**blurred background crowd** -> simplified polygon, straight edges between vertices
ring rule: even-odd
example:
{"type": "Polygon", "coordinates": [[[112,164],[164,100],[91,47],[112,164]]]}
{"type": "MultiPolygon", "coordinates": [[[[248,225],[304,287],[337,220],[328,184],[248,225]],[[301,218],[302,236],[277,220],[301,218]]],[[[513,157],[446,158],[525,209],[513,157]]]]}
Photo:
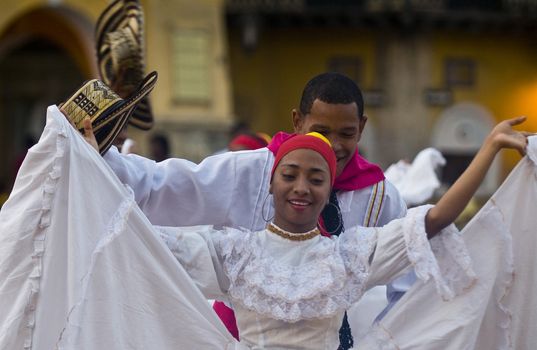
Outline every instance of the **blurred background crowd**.
{"type": "MultiPolygon", "coordinates": [[[[498,121],[518,115],[530,117],[525,129],[537,130],[537,0],[141,0],[145,15],[144,32],[147,71],[159,71],[159,81],[151,96],[155,124],[150,131],[127,128],[117,142],[125,153],[134,152],[159,160],[172,156],[198,161],[216,152],[263,147],[275,131],[292,131],[291,110],[297,107],[303,86],[313,76],[325,71],[338,71],[350,77],[362,88],[368,121],[360,142],[360,153],[385,169],[403,159],[412,160],[423,148],[432,147],[440,152],[446,163],[436,171],[441,185],[437,193],[448,187],[465,168],[490,130],[498,121]]],[[[46,106],[59,103],[71,94],[86,80],[98,77],[94,41],[95,22],[110,0],[3,0],[0,5],[0,205],[7,198],[17,171],[28,148],[37,141],[45,122],[46,106]]],[[[476,197],[475,208],[489,197],[520,158],[515,152],[506,152],[497,160],[476,197]]]]}

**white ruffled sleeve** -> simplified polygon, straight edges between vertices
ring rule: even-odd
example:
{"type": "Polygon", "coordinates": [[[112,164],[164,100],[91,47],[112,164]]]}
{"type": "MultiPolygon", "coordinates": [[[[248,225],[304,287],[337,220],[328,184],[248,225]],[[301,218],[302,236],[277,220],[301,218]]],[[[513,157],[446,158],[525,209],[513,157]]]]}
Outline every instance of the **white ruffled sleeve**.
{"type": "Polygon", "coordinates": [[[425,282],[432,278],[435,283],[438,294],[446,301],[459,294],[474,283],[476,276],[472,268],[472,263],[462,236],[456,227],[452,224],[444,229],[432,239],[428,240],[425,230],[425,215],[432,206],[428,205],[414,208],[409,210],[406,218],[395,220],[381,228],[375,228],[378,232],[377,246],[371,261],[368,288],[377,285],[386,284],[412,267],[414,268],[417,278],[425,282]]]}
{"type": "Polygon", "coordinates": [[[164,227],[156,226],[154,227],[168,247],[173,255],[183,267],[207,299],[212,299],[225,300],[226,296],[226,292],[229,287],[229,281],[223,270],[222,261],[217,254],[213,240],[219,235],[224,235],[226,232],[217,230],[210,226],[174,227],[164,227]]]}

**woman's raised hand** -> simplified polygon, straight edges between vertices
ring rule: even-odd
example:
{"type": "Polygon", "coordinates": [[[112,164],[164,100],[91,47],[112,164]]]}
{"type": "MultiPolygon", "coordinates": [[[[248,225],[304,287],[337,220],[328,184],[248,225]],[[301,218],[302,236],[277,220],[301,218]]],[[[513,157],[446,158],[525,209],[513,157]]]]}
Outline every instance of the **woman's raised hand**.
{"type": "MultiPolygon", "coordinates": [[[[99,148],[98,143],[94,134],[93,131],[90,118],[86,117],[83,121],[83,126],[84,130],[82,134],[83,137],[86,141],[91,146],[98,152],[99,152],[99,148]]],[[[64,115],[66,118],[75,129],[78,130],[78,129],[74,123],[62,109],[60,107],[60,110],[64,115]]]]}
{"type": "Polygon", "coordinates": [[[523,131],[517,131],[513,129],[513,127],[522,123],[527,119],[524,115],[516,118],[509,119],[501,122],[495,126],[487,138],[498,151],[503,148],[516,149],[521,155],[525,155],[527,143],[527,136],[534,135],[534,133],[523,131]]]}
{"type": "Polygon", "coordinates": [[[519,125],[525,121],[527,117],[519,117],[503,121],[496,125],[486,139],[484,143],[468,167],[457,180],[440,199],[435,207],[431,208],[426,217],[426,231],[430,237],[434,236],[442,229],[453,222],[466,206],[483,180],[497,153],[503,148],[509,148],[518,150],[523,156],[526,151],[527,142],[527,137],[533,133],[513,130],[513,126],[519,125]]]}
{"type": "Polygon", "coordinates": [[[84,129],[83,136],[86,141],[98,152],[99,152],[99,148],[95,135],[94,135],[92,126],[91,121],[89,117],[86,117],[83,121],[83,125],[84,129]]]}

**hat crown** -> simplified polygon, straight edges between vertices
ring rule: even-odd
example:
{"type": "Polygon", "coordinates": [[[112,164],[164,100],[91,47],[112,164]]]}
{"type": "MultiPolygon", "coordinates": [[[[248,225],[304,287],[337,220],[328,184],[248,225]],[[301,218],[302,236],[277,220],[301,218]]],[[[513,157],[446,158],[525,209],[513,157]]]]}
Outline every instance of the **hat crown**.
{"type": "Polygon", "coordinates": [[[116,103],[123,100],[119,96],[100,80],[94,79],[85,83],[63,106],[64,111],[70,118],[73,121],[77,128],[83,128],[82,122],[86,117],[90,117],[92,120],[101,114],[105,110],[116,103]]]}
{"type": "MultiPolygon", "coordinates": [[[[133,94],[144,79],[145,65],[144,21],[143,10],[139,0],[115,0],[102,12],[97,21],[95,30],[96,48],[99,73],[102,81],[110,86],[122,97],[126,99],[133,94]]],[[[148,130],[155,124],[149,99],[145,97],[139,101],[132,114],[132,118],[128,119],[130,124],[142,130],[148,130]]]]}

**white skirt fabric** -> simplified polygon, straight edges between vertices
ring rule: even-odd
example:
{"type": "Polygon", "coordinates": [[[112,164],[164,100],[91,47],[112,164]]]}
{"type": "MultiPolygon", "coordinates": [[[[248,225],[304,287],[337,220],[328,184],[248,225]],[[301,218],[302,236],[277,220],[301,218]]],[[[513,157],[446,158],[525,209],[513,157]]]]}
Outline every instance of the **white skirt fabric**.
{"type": "Polygon", "coordinates": [[[528,156],[523,158],[498,190],[462,232],[478,278],[476,284],[465,293],[448,302],[444,302],[435,292],[434,284],[417,281],[414,285],[383,319],[367,333],[367,337],[358,344],[357,349],[442,349],[449,350],[476,349],[480,350],[503,349],[529,350],[535,349],[537,342],[537,257],[537,159],[537,137],[529,137],[528,156]]]}
{"type": "Polygon", "coordinates": [[[128,188],[124,187],[96,151],[90,148],[57,110],[48,110],[46,127],[38,144],[31,149],[20,171],[13,192],[0,213],[0,349],[235,349],[240,347],[222,324],[210,306],[165,245],[152,230],[151,225],[136,205],[128,188]]]}
{"type": "MultiPolygon", "coordinates": [[[[122,185],[97,152],[90,148],[55,108],[49,108],[46,127],[39,143],[31,149],[20,171],[13,192],[0,213],[0,349],[240,349],[244,347],[233,339],[218,319],[200,292],[134,202],[132,192],[122,185]]],[[[443,301],[437,293],[434,281],[418,282],[377,326],[369,332],[357,349],[532,349],[537,342],[537,302],[534,293],[537,287],[536,257],[537,240],[535,236],[537,192],[536,169],[537,139],[531,138],[528,153],[501,188],[465,230],[464,235],[479,279],[473,287],[450,302],[443,301]]]]}

